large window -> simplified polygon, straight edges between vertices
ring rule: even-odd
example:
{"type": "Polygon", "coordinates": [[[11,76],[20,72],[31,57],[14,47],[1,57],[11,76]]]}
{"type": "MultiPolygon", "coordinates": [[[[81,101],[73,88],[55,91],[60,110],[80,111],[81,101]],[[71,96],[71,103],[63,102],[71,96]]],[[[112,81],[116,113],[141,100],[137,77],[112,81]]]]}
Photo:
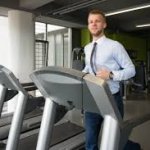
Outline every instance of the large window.
{"type": "Polygon", "coordinates": [[[36,41],[35,51],[35,65],[36,69],[37,69],[38,64],[42,64],[38,68],[42,67],[46,65],[53,66],[57,66],[70,67],[70,57],[71,57],[70,53],[71,49],[70,48],[70,43],[72,43],[67,41],[69,41],[68,34],[69,29],[64,27],[53,25],[36,22],[35,27],[35,34],[36,40],[38,43],[36,41]],[[36,60],[38,55],[38,60],[40,60],[40,62],[36,60]],[[39,54],[39,50],[40,48],[40,52],[39,54]],[[43,45],[46,44],[45,46],[43,45]],[[41,40],[41,44],[40,42],[41,40]]]}

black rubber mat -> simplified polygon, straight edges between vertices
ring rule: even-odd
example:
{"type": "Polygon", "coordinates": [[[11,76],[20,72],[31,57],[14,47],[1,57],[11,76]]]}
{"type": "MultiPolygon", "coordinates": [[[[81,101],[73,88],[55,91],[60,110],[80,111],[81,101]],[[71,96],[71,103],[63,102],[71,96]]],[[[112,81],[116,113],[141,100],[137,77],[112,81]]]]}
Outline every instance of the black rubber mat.
{"type": "MultiPolygon", "coordinates": [[[[52,138],[52,140],[50,146],[50,147],[54,145],[62,142],[74,136],[83,132],[84,130],[85,129],[75,124],[68,122],[66,123],[64,123],[60,125],[54,127],[52,138]]],[[[37,134],[33,134],[35,135],[30,136],[27,138],[20,140],[20,142],[18,150],[35,150],[36,148],[37,139],[38,135],[37,134]]]]}
{"type": "Polygon", "coordinates": [[[65,141],[65,140],[70,138],[84,131],[84,129],[82,127],[78,126],[75,124],[68,122],[66,123],[65,123],[55,127],[53,132],[51,146],[52,146],[61,142],[65,141]]]}
{"type": "MultiPolygon", "coordinates": [[[[38,108],[33,111],[25,115],[25,119],[27,119],[32,118],[37,116],[42,115],[42,110],[39,108],[38,108]]],[[[10,125],[13,115],[12,113],[11,115],[10,115],[6,117],[2,117],[0,120],[0,127],[8,125],[10,125]]]]}
{"type": "MultiPolygon", "coordinates": [[[[25,114],[25,118],[23,124],[21,133],[27,132],[31,130],[36,129],[40,127],[40,120],[39,116],[40,118],[42,114],[42,110],[38,109],[35,109],[35,110],[31,112],[26,115],[25,114]],[[30,122],[30,125],[28,126],[27,122],[30,122]],[[29,119],[31,120],[28,120],[29,119]]],[[[1,119],[0,120],[0,140],[4,140],[8,138],[9,131],[10,127],[11,123],[10,125],[12,119],[12,115],[10,115],[1,119]]]]}

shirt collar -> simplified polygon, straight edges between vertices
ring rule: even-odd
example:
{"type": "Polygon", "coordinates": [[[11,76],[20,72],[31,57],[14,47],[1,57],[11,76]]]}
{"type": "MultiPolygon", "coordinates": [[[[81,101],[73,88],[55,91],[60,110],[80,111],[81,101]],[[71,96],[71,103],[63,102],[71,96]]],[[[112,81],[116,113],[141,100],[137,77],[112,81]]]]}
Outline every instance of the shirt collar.
{"type": "Polygon", "coordinates": [[[97,44],[101,44],[104,40],[106,37],[104,34],[103,36],[98,39],[97,41],[92,41],[92,45],[93,44],[96,42],[97,44]]]}

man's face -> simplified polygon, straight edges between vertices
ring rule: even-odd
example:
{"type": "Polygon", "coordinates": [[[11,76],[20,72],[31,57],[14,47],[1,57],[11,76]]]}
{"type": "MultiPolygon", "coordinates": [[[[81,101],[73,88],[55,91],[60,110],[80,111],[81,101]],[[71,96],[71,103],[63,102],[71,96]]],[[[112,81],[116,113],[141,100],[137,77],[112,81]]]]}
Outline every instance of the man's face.
{"type": "Polygon", "coordinates": [[[88,28],[90,32],[93,36],[98,36],[102,34],[104,29],[106,28],[106,23],[103,17],[104,16],[102,16],[99,14],[90,14],[88,18],[88,28]]]}

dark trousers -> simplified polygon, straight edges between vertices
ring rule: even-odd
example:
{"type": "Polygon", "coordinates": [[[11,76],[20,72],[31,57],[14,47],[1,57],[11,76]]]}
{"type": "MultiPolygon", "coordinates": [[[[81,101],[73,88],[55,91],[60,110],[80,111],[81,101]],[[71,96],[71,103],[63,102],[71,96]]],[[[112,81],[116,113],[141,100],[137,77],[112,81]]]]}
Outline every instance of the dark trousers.
{"type": "MultiPolygon", "coordinates": [[[[86,137],[86,150],[98,150],[98,140],[99,134],[103,120],[102,116],[96,113],[89,112],[85,112],[85,121],[86,137]]],[[[122,98],[120,94],[120,92],[117,93],[113,95],[118,108],[122,117],[123,117],[124,111],[123,106],[123,102],[122,98]]]]}

